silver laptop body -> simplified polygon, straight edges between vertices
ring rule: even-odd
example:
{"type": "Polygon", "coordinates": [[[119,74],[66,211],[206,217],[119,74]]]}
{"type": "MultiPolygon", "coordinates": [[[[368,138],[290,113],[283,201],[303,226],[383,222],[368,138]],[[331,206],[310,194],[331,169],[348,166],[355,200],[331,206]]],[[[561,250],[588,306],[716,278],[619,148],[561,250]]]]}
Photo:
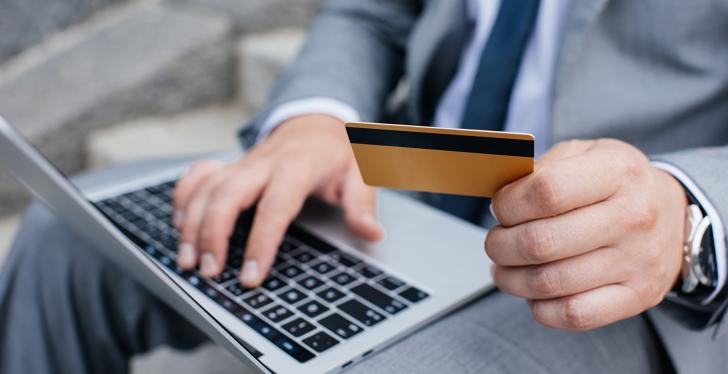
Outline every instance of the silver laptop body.
{"type": "MultiPolygon", "coordinates": [[[[80,191],[0,116],[0,167],[4,167],[95,248],[116,263],[208,335],[213,340],[250,366],[265,372],[290,373],[338,371],[387,346],[398,339],[491,289],[490,263],[483,250],[484,229],[456,219],[393,191],[380,191],[378,201],[380,218],[387,231],[386,240],[376,244],[365,244],[349,235],[338,210],[315,201],[309,202],[287,236],[270,277],[263,287],[253,290],[244,290],[238,285],[234,259],[227,273],[213,280],[182,271],[174,265],[174,233],[164,215],[170,214],[169,197],[175,181],[185,169],[178,167],[88,191],[80,191]]],[[[238,242],[244,243],[245,225],[241,222],[238,242]]],[[[233,254],[235,234],[231,240],[231,259],[233,254]]]]}

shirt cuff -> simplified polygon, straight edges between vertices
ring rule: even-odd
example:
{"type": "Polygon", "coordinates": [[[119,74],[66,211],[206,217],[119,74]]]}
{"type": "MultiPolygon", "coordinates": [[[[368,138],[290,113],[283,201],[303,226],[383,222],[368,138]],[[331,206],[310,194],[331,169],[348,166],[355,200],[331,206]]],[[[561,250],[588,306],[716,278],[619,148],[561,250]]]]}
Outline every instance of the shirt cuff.
{"type": "Polygon", "coordinates": [[[338,100],[326,97],[312,97],[308,98],[292,101],[283,104],[273,109],[263,123],[257,137],[256,142],[260,142],[265,138],[279,125],[289,119],[298,116],[308,114],[323,114],[335,117],[345,122],[356,122],[360,121],[360,116],[357,110],[348,104],[338,100]]]}
{"type": "Polygon", "coordinates": [[[695,198],[710,219],[713,233],[716,262],[718,276],[717,285],[715,289],[702,303],[706,305],[713,301],[725,285],[727,272],[728,252],[726,248],[726,237],[723,223],[716,209],[703,192],[691,178],[681,170],[672,164],[660,161],[653,161],[652,165],[670,174],[678,180],[695,198]]]}

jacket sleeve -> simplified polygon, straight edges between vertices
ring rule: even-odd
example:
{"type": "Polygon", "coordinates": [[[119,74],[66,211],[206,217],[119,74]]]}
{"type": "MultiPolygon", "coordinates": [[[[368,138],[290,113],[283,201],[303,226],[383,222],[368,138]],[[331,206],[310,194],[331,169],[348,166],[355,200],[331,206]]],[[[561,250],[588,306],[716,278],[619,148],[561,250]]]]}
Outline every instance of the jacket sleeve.
{"type": "Polygon", "coordinates": [[[272,109],[285,103],[312,97],[325,97],[347,104],[356,110],[363,120],[375,120],[380,117],[385,101],[403,74],[406,45],[421,9],[421,0],[330,0],[324,4],[320,13],[310,27],[308,39],[296,60],[277,83],[271,94],[266,108],[241,130],[240,137],[244,146],[251,146],[258,137],[262,125],[272,109]]]}
{"type": "Polygon", "coordinates": [[[682,323],[694,329],[700,329],[715,325],[720,325],[728,303],[728,285],[725,281],[728,256],[725,250],[727,244],[725,230],[728,214],[728,146],[719,146],[685,150],[654,156],[653,160],[671,165],[678,169],[683,177],[678,178],[693,196],[699,196],[700,203],[713,222],[712,231],[716,249],[716,261],[720,271],[721,266],[723,279],[721,291],[710,305],[714,305],[701,310],[689,311],[667,300],[661,307],[671,311],[671,315],[678,315],[682,323]],[[689,178],[689,186],[685,184],[685,177],[689,178]]]}

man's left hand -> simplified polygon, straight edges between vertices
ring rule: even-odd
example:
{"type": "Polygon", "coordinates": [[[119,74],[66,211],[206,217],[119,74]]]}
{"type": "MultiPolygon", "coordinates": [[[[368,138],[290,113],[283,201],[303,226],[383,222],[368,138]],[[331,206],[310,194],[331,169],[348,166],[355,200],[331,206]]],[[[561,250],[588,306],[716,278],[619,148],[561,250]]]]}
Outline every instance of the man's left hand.
{"type": "Polygon", "coordinates": [[[492,269],[496,284],[503,291],[526,299],[536,320],[547,326],[571,330],[587,330],[603,326],[638,314],[659,303],[674,285],[680,272],[685,213],[687,200],[680,184],[670,175],[652,166],[646,156],[631,145],[616,140],[603,139],[594,141],[570,141],[557,144],[537,162],[534,173],[504,187],[492,199],[492,209],[500,225],[491,229],[486,239],[486,251],[495,264],[492,269]]]}

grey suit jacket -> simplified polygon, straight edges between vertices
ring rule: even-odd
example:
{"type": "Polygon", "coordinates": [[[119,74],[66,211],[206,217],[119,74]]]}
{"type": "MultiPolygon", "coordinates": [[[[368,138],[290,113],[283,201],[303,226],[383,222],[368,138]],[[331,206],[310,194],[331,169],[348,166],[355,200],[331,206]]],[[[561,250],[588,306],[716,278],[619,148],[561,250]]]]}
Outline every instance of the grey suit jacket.
{"type": "MultiPolygon", "coordinates": [[[[560,45],[552,99],[549,143],[576,138],[617,138],[635,145],[653,158],[670,162],[692,177],[718,210],[724,222],[728,224],[728,195],[724,186],[728,184],[728,0],[573,0],[560,45]]],[[[388,120],[394,114],[400,122],[427,124],[442,93],[454,74],[469,30],[464,0],[332,0],[326,3],[311,29],[308,41],[298,59],[279,82],[270,99],[269,109],[289,101],[314,96],[331,97],[350,104],[368,121],[388,120]],[[407,83],[406,100],[393,108],[389,105],[391,93],[403,77],[407,83]]],[[[711,339],[712,329],[696,332],[684,327],[657,307],[648,312],[679,372],[726,372],[727,334],[719,334],[716,340],[711,339]]],[[[243,142],[251,144],[267,111],[263,111],[241,134],[243,142]]]]}

